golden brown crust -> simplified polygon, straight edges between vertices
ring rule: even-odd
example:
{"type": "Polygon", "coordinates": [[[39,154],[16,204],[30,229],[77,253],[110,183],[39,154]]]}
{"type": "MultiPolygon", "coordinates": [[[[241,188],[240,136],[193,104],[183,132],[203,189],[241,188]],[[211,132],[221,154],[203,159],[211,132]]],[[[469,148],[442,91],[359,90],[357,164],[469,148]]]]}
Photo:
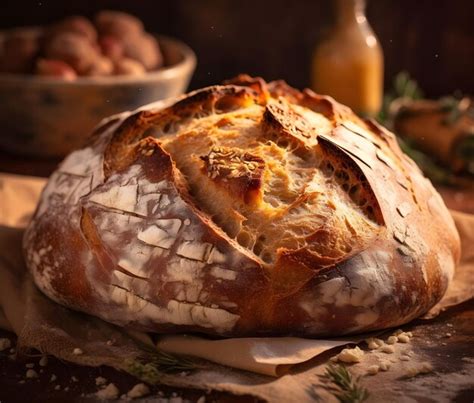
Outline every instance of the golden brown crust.
{"type": "Polygon", "coordinates": [[[120,325],[160,332],[195,331],[224,335],[288,334],[312,336],[359,332],[399,325],[427,311],[444,293],[459,256],[459,239],[448,211],[432,186],[399,148],[393,135],[372,121],[362,121],[347,108],[309,90],[301,92],[281,82],[266,83],[261,79],[242,75],[225,85],[200,89],[162,110],[144,110],[111,120],[95,136],[90,146],[71,154],[51,177],[24,241],[26,261],[40,289],[59,302],[120,325]]]}

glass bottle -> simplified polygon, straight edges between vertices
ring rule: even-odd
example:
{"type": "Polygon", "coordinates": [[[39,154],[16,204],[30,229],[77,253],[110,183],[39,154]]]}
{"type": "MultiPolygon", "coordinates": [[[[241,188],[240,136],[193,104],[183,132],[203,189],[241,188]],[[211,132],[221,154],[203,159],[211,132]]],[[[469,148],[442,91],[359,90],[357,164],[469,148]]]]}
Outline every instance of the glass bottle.
{"type": "Polygon", "coordinates": [[[328,38],[321,43],[315,50],[312,63],[312,87],[316,92],[332,96],[338,101],[349,106],[358,114],[368,116],[375,116],[381,108],[383,93],[383,52],[377,39],[365,16],[365,0],[335,0],[337,12],[336,23],[328,38]]]}

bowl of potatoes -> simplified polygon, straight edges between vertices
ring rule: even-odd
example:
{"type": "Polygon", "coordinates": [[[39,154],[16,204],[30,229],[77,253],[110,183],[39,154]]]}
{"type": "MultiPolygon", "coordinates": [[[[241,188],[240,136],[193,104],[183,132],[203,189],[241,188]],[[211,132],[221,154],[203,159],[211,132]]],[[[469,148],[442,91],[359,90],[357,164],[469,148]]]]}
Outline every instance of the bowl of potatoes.
{"type": "Polygon", "coordinates": [[[81,16],[71,16],[47,27],[22,27],[0,33],[0,99],[2,103],[0,110],[0,124],[4,132],[0,138],[0,148],[13,154],[41,157],[62,157],[74,149],[81,146],[96,125],[105,117],[162,99],[176,96],[185,92],[195,68],[196,60],[194,52],[184,43],[176,39],[146,32],[140,20],[131,15],[116,11],[101,11],[91,20],[81,16]]]}

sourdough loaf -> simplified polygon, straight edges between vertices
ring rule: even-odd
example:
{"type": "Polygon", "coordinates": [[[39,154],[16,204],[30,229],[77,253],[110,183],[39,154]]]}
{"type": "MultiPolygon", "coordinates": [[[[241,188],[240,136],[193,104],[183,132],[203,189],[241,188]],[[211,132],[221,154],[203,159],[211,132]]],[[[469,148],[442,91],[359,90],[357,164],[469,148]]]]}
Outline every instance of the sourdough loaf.
{"type": "Polygon", "coordinates": [[[51,177],[24,238],[25,259],[38,287],[56,302],[122,326],[157,332],[201,332],[226,336],[259,335],[327,336],[381,329],[405,323],[427,311],[443,296],[459,257],[459,237],[443,201],[413,162],[400,151],[394,135],[371,120],[361,120],[350,110],[331,99],[306,90],[300,92],[279,81],[269,83],[243,75],[222,85],[195,91],[164,108],[150,108],[109,118],[95,131],[86,147],[70,154],[51,177]]]}

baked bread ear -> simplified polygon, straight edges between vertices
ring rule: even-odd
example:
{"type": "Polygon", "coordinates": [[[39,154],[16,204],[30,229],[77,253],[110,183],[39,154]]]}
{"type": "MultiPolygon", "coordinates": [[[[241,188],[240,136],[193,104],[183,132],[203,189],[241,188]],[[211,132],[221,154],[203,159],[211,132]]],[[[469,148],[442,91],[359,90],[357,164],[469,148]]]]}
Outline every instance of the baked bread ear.
{"type": "Polygon", "coordinates": [[[269,83],[243,75],[222,85],[196,90],[163,109],[146,109],[110,118],[93,135],[88,146],[69,155],[50,178],[24,239],[25,259],[38,287],[56,302],[123,326],[155,332],[201,332],[226,336],[269,335],[331,336],[398,326],[426,312],[443,296],[459,258],[460,241],[452,220],[439,194],[398,146],[394,135],[373,121],[359,119],[351,110],[326,97],[307,90],[300,92],[279,81],[269,83]]]}

